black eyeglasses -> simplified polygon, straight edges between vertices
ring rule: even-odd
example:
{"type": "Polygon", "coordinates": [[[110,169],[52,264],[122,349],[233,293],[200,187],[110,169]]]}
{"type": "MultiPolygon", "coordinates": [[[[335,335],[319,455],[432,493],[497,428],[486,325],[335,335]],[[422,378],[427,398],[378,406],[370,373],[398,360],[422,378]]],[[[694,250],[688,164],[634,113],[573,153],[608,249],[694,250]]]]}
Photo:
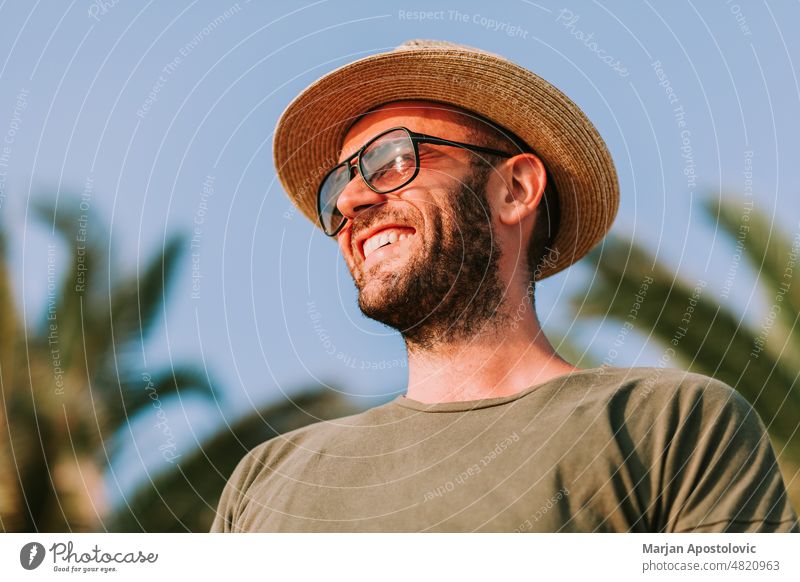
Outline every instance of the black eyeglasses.
{"type": "Polygon", "coordinates": [[[516,155],[493,149],[444,139],[414,132],[404,127],[395,127],[388,130],[372,138],[355,153],[332,168],[321,181],[317,195],[317,207],[319,220],[324,232],[329,236],[335,236],[342,228],[347,220],[338,209],[339,197],[349,182],[359,173],[366,184],[372,191],[382,194],[393,192],[412,182],[419,173],[419,143],[426,143],[456,147],[490,155],[500,156],[506,158],[516,155]],[[356,165],[350,165],[354,159],[358,159],[356,165]]]}

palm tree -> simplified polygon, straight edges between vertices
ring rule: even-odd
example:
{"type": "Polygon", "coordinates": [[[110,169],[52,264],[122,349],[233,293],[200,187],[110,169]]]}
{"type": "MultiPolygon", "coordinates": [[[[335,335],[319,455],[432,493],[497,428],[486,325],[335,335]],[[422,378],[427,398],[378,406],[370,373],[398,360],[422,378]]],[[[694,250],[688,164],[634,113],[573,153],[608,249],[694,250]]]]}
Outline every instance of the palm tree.
{"type": "MultiPolygon", "coordinates": [[[[769,315],[756,328],[746,322],[742,315],[718,303],[708,283],[693,282],[669,269],[643,248],[613,236],[589,255],[596,266],[596,277],[588,294],[575,295],[571,302],[579,317],[608,317],[622,322],[629,321],[632,304],[644,281],[648,282],[645,300],[639,302],[634,325],[668,348],[673,348],[675,365],[716,378],[735,388],[752,403],[767,427],[793,504],[800,508],[800,391],[797,384],[800,371],[800,332],[797,327],[800,310],[800,285],[792,283],[792,270],[800,269],[798,244],[776,229],[765,216],[747,204],[732,201],[720,202],[710,199],[703,202],[703,211],[736,246],[734,258],[740,253],[758,272],[757,287],[770,306],[769,315]]],[[[746,275],[732,267],[722,293],[727,293],[733,281],[746,275]]]]}
{"type": "Polygon", "coordinates": [[[95,216],[85,209],[57,207],[41,202],[34,206],[36,216],[52,228],[47,260],[47,302],[39,320],[26,327],[21,321],[8,284],[10,277],[3,248],[0,252],[0,329],[3,334],[0,358],[0,526],[5,531],[103,531],[108,509],[104,499],[102,477],[105,468],[118,452],[113,436],[126,427],[133,417],[148,410],[152,413],[152,391],[144,388],[152,383],[162,401],[184,390],[210,395],[210,379],[191,366],[148,372],[142,361],[143,345],[156,323],[181,254],[181,237],[172,236],[140,272],[121,274],[110,254],[111,241],[95,216]],[[61,268],[56,242],[60,238],[67,251],[66,269],[61,268]]]}
{"type": "Polygon", "coordinates": [[[18,517],[19,509],[23,506],[16,479],[16,473],[12,471],[14,464],[14,458],[10,447],[6,446],[2,436],[9,434],[9,409],[6,396],[7,387],[11,385],[14,372],[14,356],[15,352],[14,331],[18,325],[17,317],[12,298],[10,280],[5,258],[5,239],[0,231],[0,333],[4,339],[0,342],[0,445],[0,481],[0,526],[4,531],[15,530],[21,521],[18,517]]]}

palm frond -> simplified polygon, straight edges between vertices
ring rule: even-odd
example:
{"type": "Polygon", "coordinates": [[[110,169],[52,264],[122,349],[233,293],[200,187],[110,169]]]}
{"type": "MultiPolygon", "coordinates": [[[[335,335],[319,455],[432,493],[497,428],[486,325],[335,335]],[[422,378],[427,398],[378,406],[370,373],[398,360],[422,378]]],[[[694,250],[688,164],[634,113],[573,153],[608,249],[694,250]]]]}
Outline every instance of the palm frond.
{"type": "Polygon", "coordinates": [[[146,338],[157,321],[165,302],[166,293],[173,279],[184,244],[181,236],[175,235],[168,239],[163,248],[154,255],[139,274],[126,277],[116,285],[113,294],[111,318],[109,322],[115,345],[120,348],[129,341],[140,342],[146,338]]]}

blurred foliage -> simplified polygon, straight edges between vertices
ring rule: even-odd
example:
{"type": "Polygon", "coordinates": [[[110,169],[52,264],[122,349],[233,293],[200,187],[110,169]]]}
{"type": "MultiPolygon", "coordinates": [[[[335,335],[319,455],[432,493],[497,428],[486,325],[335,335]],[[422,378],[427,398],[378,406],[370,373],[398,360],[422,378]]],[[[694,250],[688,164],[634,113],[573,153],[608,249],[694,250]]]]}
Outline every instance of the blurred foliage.
{"type": "Polygon", "coordinates": [[[111,242],[101,222],[83,204],[63,199],[60,207],[40,201],[33,208],[38,219],[52,230],[46,259],[35,264],[46,277],[47,292],[44,310],[35,322],[21,320],[12,292],[5,241],[0,241],[0,387],[0,529],[7,532],[103,531],[109,511],[104,498],[103,471],[117,453],[112,436],[125,429],[137,414],[155,409],[143,375],[149,374],[161,400],[168,400],[182,390],[210,396],[211,387],[206,375],[192,366],[146,371],[142,346],[157,322],[183,246],[178,236],[168,239],[161,250],[140,269],[130,273],[119,273],[117,257],[111,256],[111,242]]]}
{"type": "MultiPolygon", "coordinates": [[[[800,331],[797,326],[800,309],[800,285],[793,283],[793,271],[800,268],[797,245],[756,209],[751,209],[742,201],[705,200],[702,210],[731,242],[732,258],[723,286],[716,281],[691,281],[663,264],[643,248],[612,236],[588,255],[596,266],[596,274],[588,293],[574,296],[571,303],[580,317],[601,317],[628,323],[635,297],[652,277],[634,319],[634,329],[646,334],[664,346],[668,364],[716,378],[735,388],[750,401],[764,422],[778,456],[778,461],[794,507],[800,508],[800,388],[800,331]],[[745,286],[755,284],[767,304],[767,314],[755,328],[745,321],[744,315],[719,304],[715,294],[738,282],[745,286]],[[757,272],[758,282],[742,280],[747,274],[736,262],[739,252],[757,272]]],[[[593,357],[605,357],[597,350],[592,352],[593,357]]]]}

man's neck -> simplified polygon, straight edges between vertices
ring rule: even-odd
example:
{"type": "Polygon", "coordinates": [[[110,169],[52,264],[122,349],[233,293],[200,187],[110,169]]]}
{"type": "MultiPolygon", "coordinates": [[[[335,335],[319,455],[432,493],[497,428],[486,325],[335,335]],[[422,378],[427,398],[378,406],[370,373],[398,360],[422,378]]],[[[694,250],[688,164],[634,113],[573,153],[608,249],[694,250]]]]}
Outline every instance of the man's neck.
{"type": "Polygon", "coordinates": [[[487,333],[481,333],[470,339],[453,344],[441,343],[432,349],[419,350],[408,344],[409,381],[406,397],[415,400],[427,403],[437,403],[484,399],[512,395],[556,377],[570,373],[579,369],[565,361],[556,353],[542,331],[535,317],[526,317],[518,326],[487,333]]]}

